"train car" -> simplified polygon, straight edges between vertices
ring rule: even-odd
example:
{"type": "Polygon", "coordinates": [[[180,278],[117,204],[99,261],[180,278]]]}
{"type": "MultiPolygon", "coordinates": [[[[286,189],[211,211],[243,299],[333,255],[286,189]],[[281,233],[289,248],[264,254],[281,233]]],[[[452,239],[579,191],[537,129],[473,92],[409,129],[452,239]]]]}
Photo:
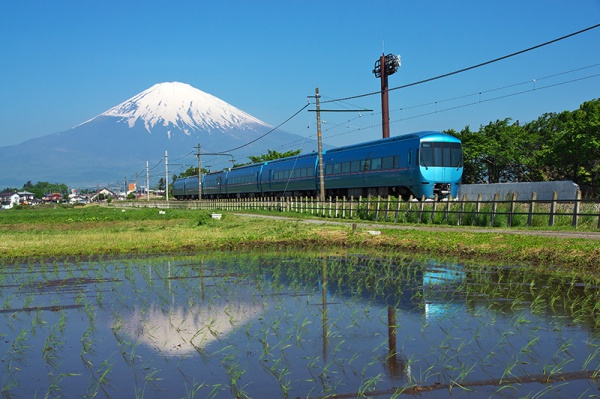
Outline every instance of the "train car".
{"type": "MultiPolygon", "coordinates": [[[[440,132],[425,131],[404,135],[323,151],[324,180],[326,196],[349,196],[386,195],[432,199],[437,198],[457,197],[463,169],[462,149],[460,139],[440,132]]],[[[273,196],[317,196],[320,191],[319,184],[318,157],[315,152],[212,173],[204,175],[202,185],[204,198],[231,198],[273,196]]],[[[176,198],[181,199],[197,198],[197,178],[182,179],[174,189],[176,198]]]]}
{"type": "Polygon", "coordinates": [[[324,151],[325,177],[325,186],[327,195],[347,196],[388,195],[400,196],[407,198],[411,195],[417,198],[445,198],[451,195],[455,198],[458,192],[460,180],[462,176],[462,150],[460,140],[452,136],[437,132],[420,132],[324,151]]]}
{"type": "Polygon", "coordinates": [[[301,155],[265,162],[262,168],[260,183],[261,194],[267,196],[315,196],[318,178],[318,157],[316,153],[301,155]]]}
{"type": "Polygon", "coordinates": [[[191,177],[181,178],[174,181],[173,184],[173,195],[177,200],[181,200],[198,199],[198,176],[193,176],[191,177]]]}
{"type": "MultiPolygon", "coordinates": [[[[225,190],[224,194],[230,197],[252,197],[261,192],[259,184],[259,179],[264,164],[259,163],[231,169],[225,172],[225,190]]],[[[208,191],[207,194],[211,194],[208,191]]]]}
{"type": "Polygon", "coordinates": [[[227,193],[226,186],[226,180],[227,174],[229,170],[227,168],[226,170],[217,172],[213,172],[203,175],[202,186],[202,192],[203,198],[217,198],[226,197],[227,193]]]}

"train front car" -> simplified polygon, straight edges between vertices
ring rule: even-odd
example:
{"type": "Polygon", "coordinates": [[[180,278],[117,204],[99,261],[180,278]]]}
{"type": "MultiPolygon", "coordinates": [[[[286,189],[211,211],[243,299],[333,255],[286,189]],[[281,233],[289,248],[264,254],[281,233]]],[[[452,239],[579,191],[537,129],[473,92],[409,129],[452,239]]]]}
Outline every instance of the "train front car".
{"type": "Polygon", "coordinates": [[[453,136],[437,132],[422,132],[417,134],[419,138],[418,163],[417,175],[411,189],[415,197],[421,199],[423,196],[428,199],[432,199],[437,197],[438,200],[457,197],[463,170],[463,156],[461,143],[459,139],[453,136]]]}

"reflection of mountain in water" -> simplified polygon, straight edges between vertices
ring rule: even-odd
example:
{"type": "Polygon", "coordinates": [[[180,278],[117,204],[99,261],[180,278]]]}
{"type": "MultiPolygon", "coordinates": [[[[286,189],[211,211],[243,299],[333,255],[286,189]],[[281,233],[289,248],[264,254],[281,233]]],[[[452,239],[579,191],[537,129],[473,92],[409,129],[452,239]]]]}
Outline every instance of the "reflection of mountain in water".
{"type": "Polygon", "coordinates": [[[249,302],[234,302],[215,305],[194,306],[185,310],[181,307],[173,307],[164,309],[159,305],[155,305],[149,310],[142,310],[136,307],[128,320],[123,322],[123,330],[134,339],[159,350],[165,355],[180,355],[201,349],[222,338],[226,337],[240,327],[257,317],[264,309],[260,304],[249,302]]]}

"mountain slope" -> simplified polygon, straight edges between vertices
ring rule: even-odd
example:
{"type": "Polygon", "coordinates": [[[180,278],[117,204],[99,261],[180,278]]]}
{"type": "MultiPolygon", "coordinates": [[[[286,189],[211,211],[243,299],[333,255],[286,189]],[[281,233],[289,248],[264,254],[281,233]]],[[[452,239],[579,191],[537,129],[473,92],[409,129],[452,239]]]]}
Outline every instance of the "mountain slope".
{"type": "MultiPolygon", "coordinates": [[[[238,163],[247,162],[247,155],[263,154],[269,149],[284,151],[301,148],[305,153],[316,150],[316,143],[296,135],[277,130],[258,140],[272,129],[269,125],[217,98],[183,83],[173,82],[157,84],[120,104],[93,118],[68,130],[29,140],[18,145],[0,148],[0,159],[4,160],[0,181],[1,187],[20,187],[27,181],[44,181],[65,183],[74,187],[83,187],[114,184],[125,179],[132,180],[137,172],[145,181],[145,169],[147,160],[151,165],[159,164],[167,150],[171,164],[169,175],[177,174],[191,166],[196,165],[195,149],[200,143],[203,153],[227,152],[238,147],[244,146],[231,154],[238,163]]],[[[229,157],[203,157],[204,162],[211,162],[215,169],[231,166],[229,157]]],[[[164,177],[164,165],[161,172],[153,172],[157,176],[164,177]]]]}

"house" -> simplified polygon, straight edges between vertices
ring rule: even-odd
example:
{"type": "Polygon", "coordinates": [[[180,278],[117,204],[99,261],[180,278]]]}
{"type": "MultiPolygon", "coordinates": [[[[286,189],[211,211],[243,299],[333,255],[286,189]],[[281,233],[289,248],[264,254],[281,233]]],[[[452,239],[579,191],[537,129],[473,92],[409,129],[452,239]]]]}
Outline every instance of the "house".
{"type": "Polygon", "coordinates": [[[37,202],[35,199],[35,194],[27,191],[23,191],[16,193],[19,195],[21,204],[36,204],[37,202]]]}
{"type": "Polygon", "coordinates": [[[69,203],[72,204],[86,204],[89,202],[87,196],[79,194],[70,194],[69,197],[69,203]]]}
{"type": "Polygon", "coordinates": [[[1,193],[0,194],[0,205],[2,209],[9,209],[13,207],[14,205],[18,205],[20,200],[19,194],[15,192],[3,192],[1,193]]]}
{"type": "Polygon", "coordinates": [[[105,200],[109,198],[116,198],[117,195],[112,191],[107,189],[108,188],[104,188],[100,190],[89,199],[93,202],[95,202],[105,200]]]}
{"type": "Polygon", "coordinates": [[[44,202],[53,202],[57,203],[62,202],[63,198],[63,195],[59,193],[54,193],[50,194],[46,194],[43,199],[44,202]]]}

